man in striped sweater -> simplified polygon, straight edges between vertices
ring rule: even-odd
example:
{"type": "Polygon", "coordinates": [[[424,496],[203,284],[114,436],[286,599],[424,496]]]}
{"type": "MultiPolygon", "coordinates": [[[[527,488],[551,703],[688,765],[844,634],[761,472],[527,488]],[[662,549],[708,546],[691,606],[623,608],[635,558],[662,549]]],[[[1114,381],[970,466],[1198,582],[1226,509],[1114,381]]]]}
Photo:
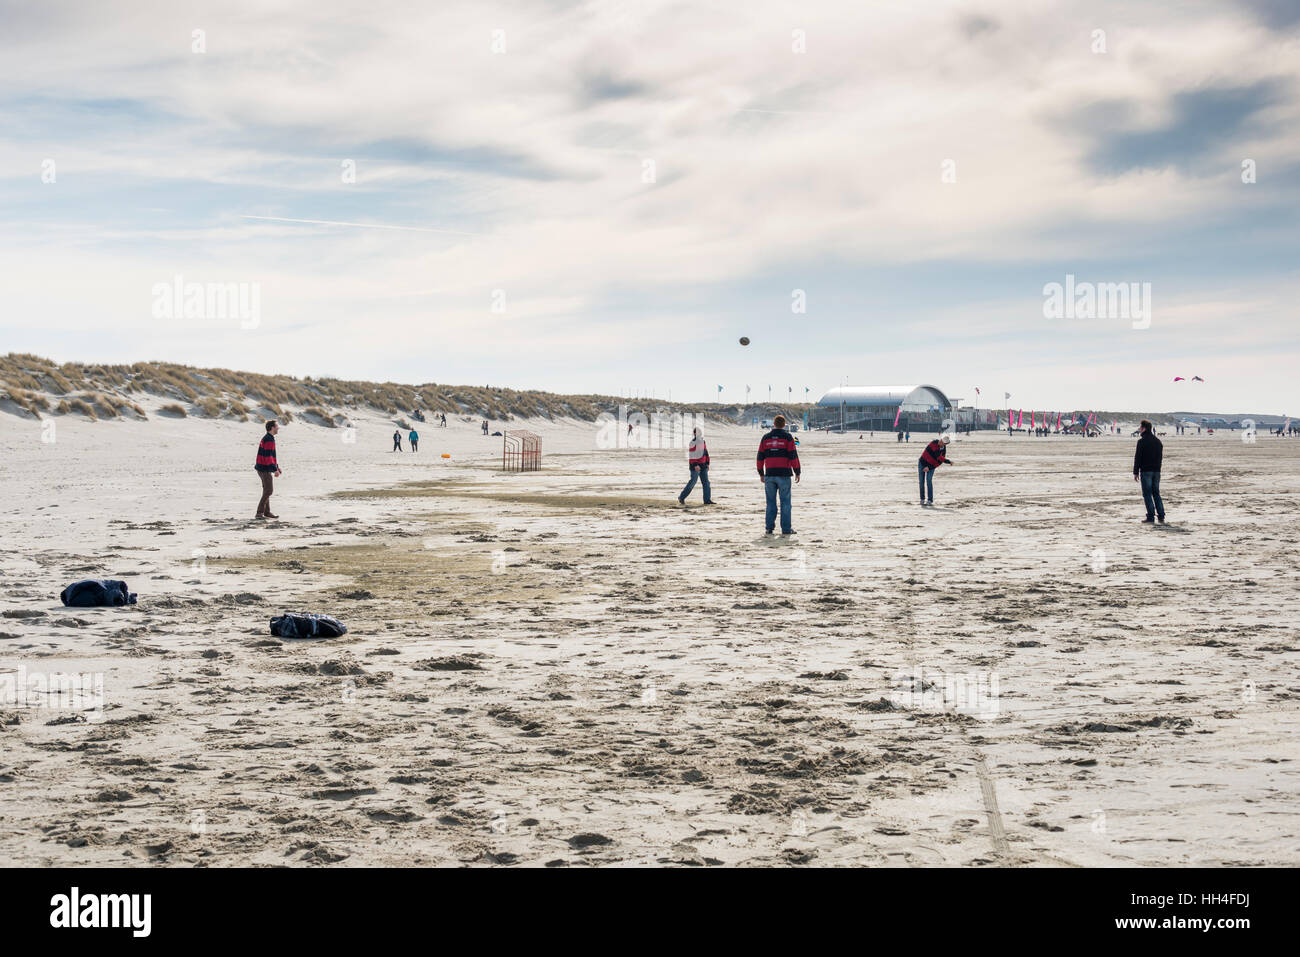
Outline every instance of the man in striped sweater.
{"type": "Polygon", "coordinates": [[[683,504],[695,486],[697,481],[701,482],[705,505],[714,505],[711,496],[711,489],[708,475],[709,461],[707,446],[700,430],[697,426],[694,430],[688,453],[689,459],[688,463],[691,473],[689,481],[678,497],[679,504],[683,504]]]}
{"type": "Polygon", "coordinates": [[[945,435],[928,443],[918,461],[918,473],[920,489],[920,502],[922,506],[933,505],[933,473],[942,464],[955,464],[946,457],[946,447],[951,439],[945,435]]]}
{"type": "Polygon", "coordinates": [[[279,518],[271,513],[269,508],[270,498],[273,492],[273,475],[279,477],[281,473],[276,456],[276,445],[274,436],[278,433],[278,424],[276,420],[267,420],[266,425],[266,433],[259,444],[255,467],[262,484],[262,496],[257,509],[255,519],[279,518]]]}
{"type": "Polygon", "coordinates": [[[796,534],[791,523],[791,475],[796,483],[800,481],[801,470],[796,443],[793,437],[785,428],[785,416],[778,415],[773,420],[774,428],[762,437],[757,455],[757,468],[759,476],[765,487],[766,501],[765,530],[770,535],[774,531],[779,496],[782,535],[796,534]]]}

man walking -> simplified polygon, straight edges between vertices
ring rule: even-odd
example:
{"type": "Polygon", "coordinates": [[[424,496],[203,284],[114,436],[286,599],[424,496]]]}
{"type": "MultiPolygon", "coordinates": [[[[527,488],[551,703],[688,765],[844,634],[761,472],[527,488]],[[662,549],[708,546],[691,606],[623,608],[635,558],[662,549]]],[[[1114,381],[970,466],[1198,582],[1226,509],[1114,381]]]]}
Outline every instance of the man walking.
{"type": "Polygon", "coordinates": [[[273,475],[277,477],[282,474],[277,461],[275,436],[278,432],[278,424],[276,420],[268,420],[265,425],[266,431],[259,445],[255,464],[255,468],[260,478],[262,486],[262,494],[255,518],[261,520],[279,518],[270,512],[269,504],[273,489],[273,475]]]}
{"type": "Polygon", "coordinates": [[[783,415],[776,415],[773,421],[774,428],[762,437],[757,455],[757,468],[760,479],[764,483],[766,500],[765,531],[770,535],[774,532],[779,496],[782,535],[796,534],[791,524],[791,475],[796,483],[800,481],[801,470],[796,443],[793,437],[785,428],[786,421],[783,415]]]}
{"type": "Polygon", "coordinates": [[[419,437],[418,432],[412,429],[409,433],[408,437],[412,452],[418,452],[418,445],[419,437]]]}
{"type": "Polygon", "coordinates": [[[693,436],[688,452],[691,475],[687,484],[678,497],[679,504],[683,504],[699,480],[702,484],[702,488],[705,505],[714,505],[711,496],[711,489],[708,475],[709,463],[709,457],[706,444],[700,429],[696,427],[693,432],[693,436]]]}
{"type": "Polygon", "coordinates": [[[933,473],[940,466],[944,464],[955,464],[946,457],[946,449],[950,439],[945,435],[928,443],[918,461],[918,471],[920,498],[921,506],[933,505],[933,473]]]}
{"type": "Polygon", "coordinates": [[[401,451],[401,441],[400,430],[396,430],[393,434],[394,446],[392,451],[401,451]]]}
{"type": "Polygon", "coordinates": [[[1146,510],[1146,516],[1142,523],[1165,523],[1165,509],[1160,493],[1160,479],[1163,451],[1162,442],[1155,436],[1152,424],[1149,420],[1142,419],[1139,428],[1140,436],[1136,446],[1133,470],[1134,479],[1140,483],[1146,510]]]}

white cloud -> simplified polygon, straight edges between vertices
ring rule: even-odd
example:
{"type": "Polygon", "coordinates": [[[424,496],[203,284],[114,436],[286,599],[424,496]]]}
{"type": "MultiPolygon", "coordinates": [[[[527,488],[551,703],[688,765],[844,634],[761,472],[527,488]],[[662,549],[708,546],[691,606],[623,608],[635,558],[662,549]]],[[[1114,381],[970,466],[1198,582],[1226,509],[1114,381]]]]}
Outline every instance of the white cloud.
{"type": "MultiPolygon", "coordinates": [[[[842,268],[835,281],[852,288],[855,264],[1073,262],[1130,257],[1140,280],[1153,229],[1203,247],[1214,242],[1210,223],[1278,207],[1276,190],[1245,192],[1235,176],[1239,155],[1259,155],[1266,175],[1300,162],[1294,97],[1269,107],[1264,123],[1211,155],[1225,167],[1217,178],[1170,168],[1103,176],[1088,167],[1089,144],[1111,131],[1070,127],[1078,109],[1096,101],[1129,100],[1137,129],[1168,123],[1173,95],[1210,84],[1300,78],[1291,40],[1226,3],[1190,11],[1182,4],[1000,2],[984,12],[968,3],[792,6],[786,3],[704,4],[638,2],[377,4],[262,0],[181,7],[161,1],[122,8],[52,4],[16,10],[0,73],[20,134],[0,134],[4,195],[25,200],[6,245],[8,299],[47,318],[51,331],[98,321],[133,335],[153,334],[139,291],[175,271],[264,284],[281,320],[263,333],[296,342],[297,372],[314,361],[336,368],[357,354],[341,331],[362,325],[376,341],[456,345],[450,378],[495,363],[499,380],[532,373],[539,358],[582,351],[585,365],[614,365],[636,317],[682,317],[646,359],[652,376],[706,398],[732,357],[680,349],[719,333],[730,290],[754,289],[788,266],[833,261],[842,268]],[[241,214],[428,227],[482,234],[458,237],[241,220],[241,214]],[[504,342],[479,335],[492,289],[506,289],[514,321],[504,342]],[[79,209],[44,200],[93,180],[121,191],[121,204],[101,191],[79,209]],[[59,161],[59,185],[39,183],[40,159],[59,161]],[[357,159],[358,183],[342,184],[338,164],[357,159]],[[1091,53],[1091,30],[1107,29],[1108,53],[1091,53]],[[207,53],[190,52],[191,30],[206,30],[207,53]],[[807,34],[807,53],[791,52],[793,29],[807,34]],[[956,184],[939,180],[945,159],[956,162],[956,184]],[[492,53],[493,30],[504,30],[507,53],[492,53]],[[644,160],[655,162],[656,182],[643,183],[644,160]]],[[[1180,291],[1178,321],[1211,328],[1251,303],[1261,335],[1291,335],[1278,278],[1191,277],[1180,291]]],[[[926,319],[954,327],[947,363],[983,361],[932,289],[918,288],[910,315],[919,348],[898,356],[928,355],[926,319]]],[[[835,380],[841,355],[831,343],[804,376],[835,380]]],[[[213,343],[176,338],[174,358],[204,363],[213,343]]],[[[1004,288],[970,304],[973,315],[1034,292],[1004,288]]]]}

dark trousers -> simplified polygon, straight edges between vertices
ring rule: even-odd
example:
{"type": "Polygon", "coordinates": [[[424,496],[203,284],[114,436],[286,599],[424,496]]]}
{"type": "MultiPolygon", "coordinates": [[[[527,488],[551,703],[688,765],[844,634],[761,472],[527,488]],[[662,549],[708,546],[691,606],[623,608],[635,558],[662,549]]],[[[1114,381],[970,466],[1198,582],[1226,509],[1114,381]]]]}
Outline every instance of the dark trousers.
{"type": "Polygon", "coordinates": [[[273,473],[259,470],[257,473],[261,479],[262,489],[262,496],[258,506],[256,514],[259,515],[270,514],[270,509],[269,505],[271,496],[273,493],[273,473]]]}
{"type": "Polygon", "coordinates": [[[1165,517],[1165,509],[1160,493],[1160,471],[1142,471],[1140,475],[1140,482],[1148,520],[1158,515],[1162,521],[1165,517]]]}
{"type": "Polygon", "coordinates": [[[792,478],[788,476],[769,476],[764,477],[765,496],[766,500],[765,527],[768,532],[774,531],[779,505],[782,533],[792,532],[791,506],[791,490],[792,478]]]}
{"type": "Polygon", "coordinates": [[[699,466],[698,472],[692,468],[689,480],[679,496],[679,500],[684,500],[692,491],[698,482],[702,483],[704,502],[711,502],[711,488],[708,473],[708,465],[699,466]]]}
{"type": "Polygon", "coordinates": [[[921,501],[933,501],[933,477],[934,469],[927,466],[922,462],[918,464],[918,474],[920,490],[920,497],[921,501]]]}

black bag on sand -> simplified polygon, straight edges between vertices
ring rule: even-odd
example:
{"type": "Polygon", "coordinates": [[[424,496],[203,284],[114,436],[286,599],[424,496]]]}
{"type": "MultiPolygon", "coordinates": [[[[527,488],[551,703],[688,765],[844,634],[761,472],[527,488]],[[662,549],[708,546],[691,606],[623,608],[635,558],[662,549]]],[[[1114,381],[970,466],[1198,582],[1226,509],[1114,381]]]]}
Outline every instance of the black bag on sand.
{"type": "Polygon", "coordinates": [[[122,606],[136,604],[137,595],[128,591],[126,582],[118,580],[97,580],[88,579],[75,582],[64,589],[60,595],[63,606],[85,607],[108,606],[122,606]]]}
{"type": "Polygon", "coordinates": [[[300,639],[309,638],[327,638],[338,637],[347,633],[348,628],[337,619],[330,616],[318,614],[286,614],[270,619],[270,633],[276,637],[300,639]]]}

